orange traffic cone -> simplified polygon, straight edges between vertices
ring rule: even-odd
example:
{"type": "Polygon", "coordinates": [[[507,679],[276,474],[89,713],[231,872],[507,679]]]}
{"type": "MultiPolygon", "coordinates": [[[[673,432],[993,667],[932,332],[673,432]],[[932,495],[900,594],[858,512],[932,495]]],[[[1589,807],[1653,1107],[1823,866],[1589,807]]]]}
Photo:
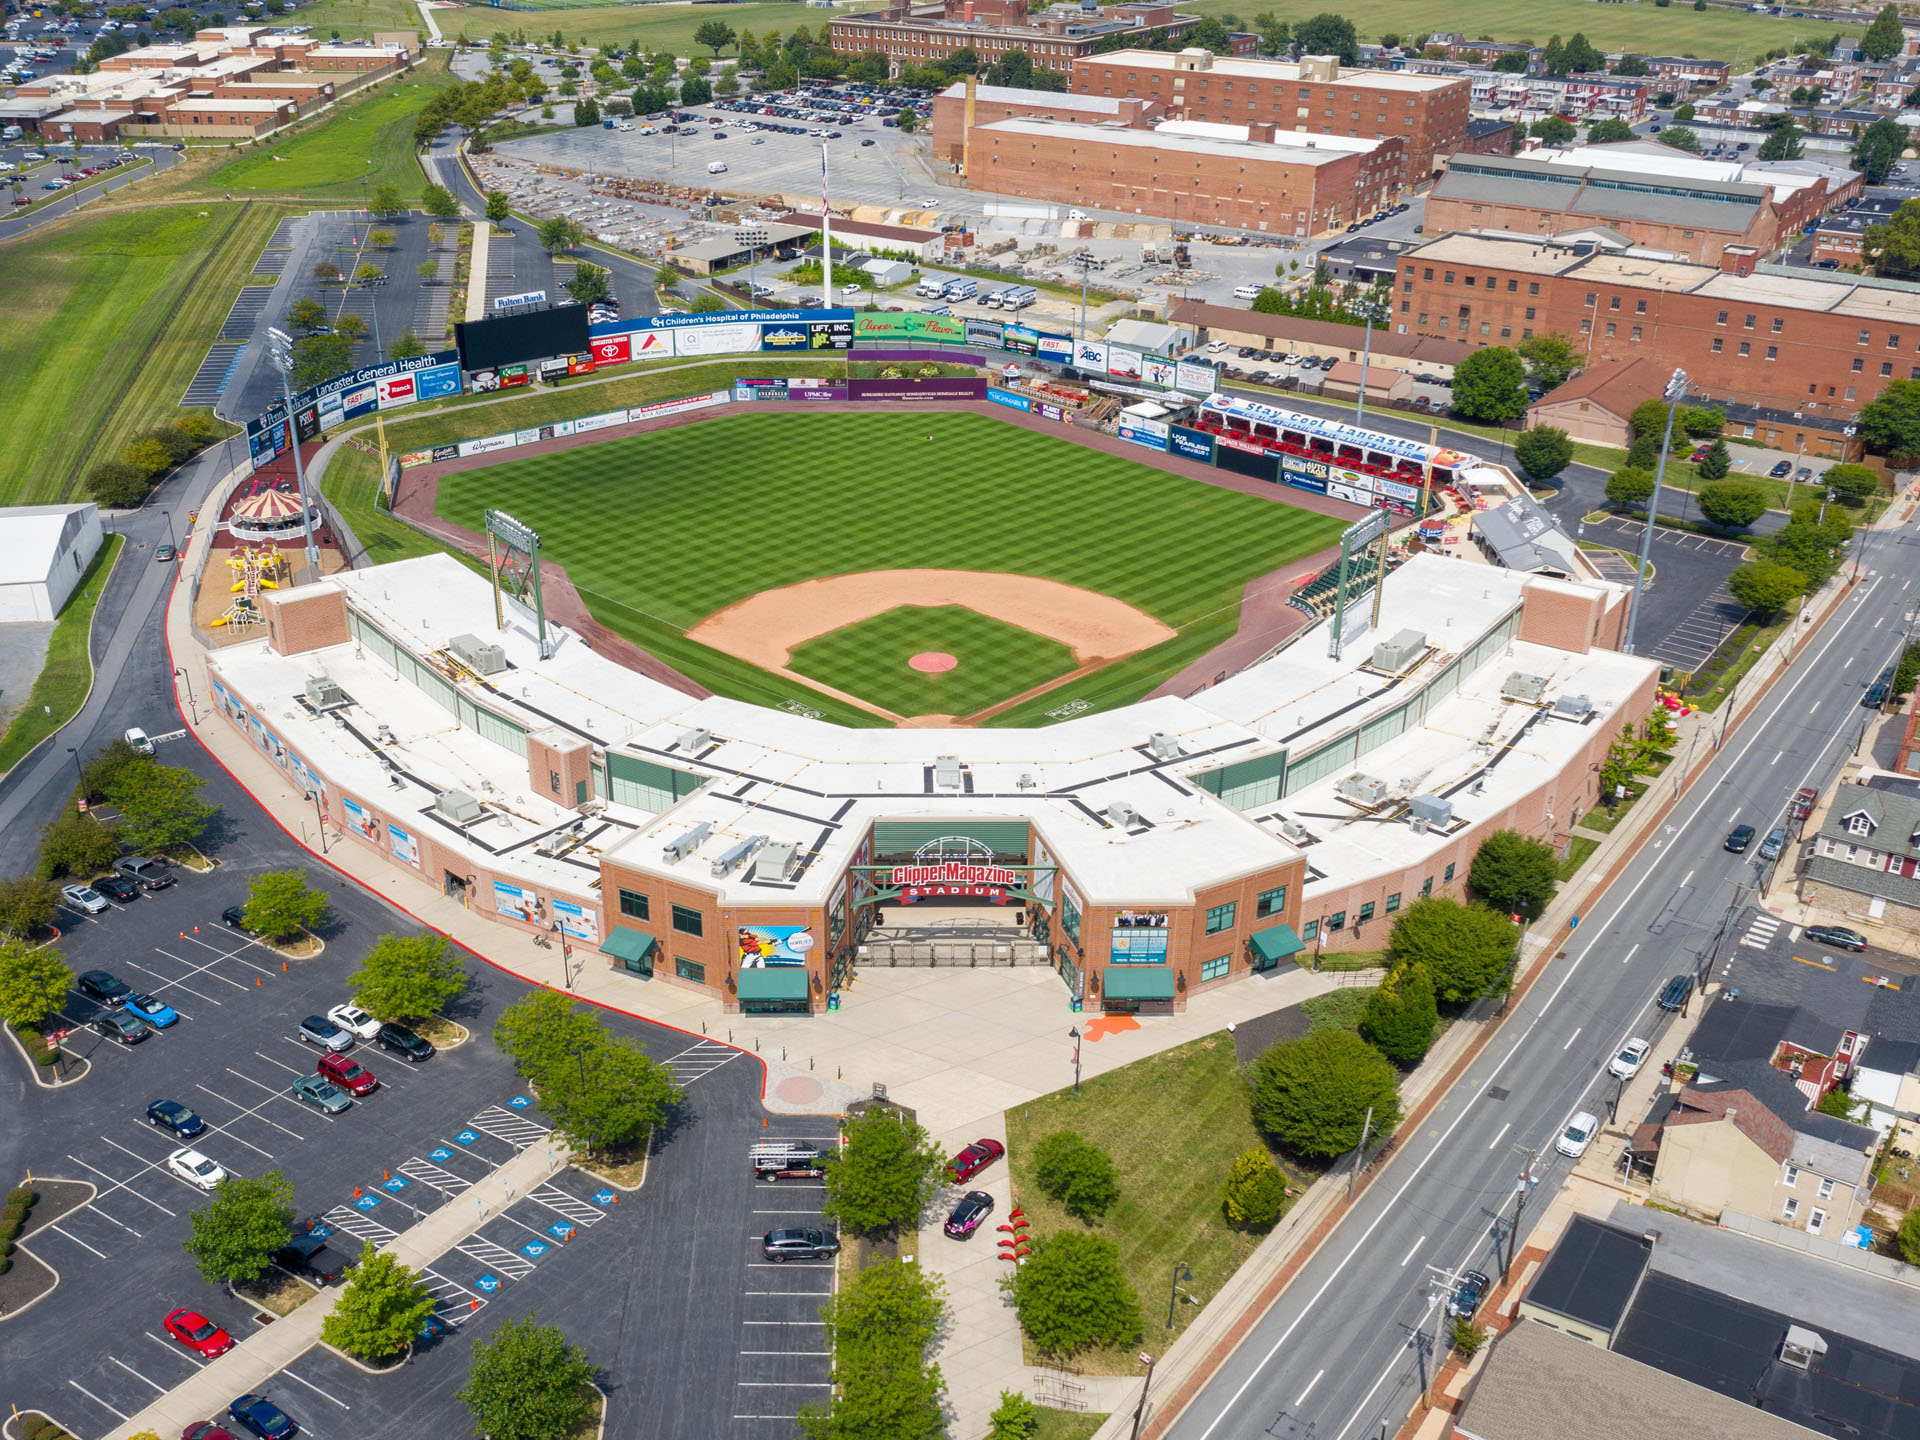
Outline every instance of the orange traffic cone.
{"type": "Polygon", "coordinates": [[[362,1197],[362,1192],[360,1188],[356,1186],[353,1192],[353,1198],[357,1199],[362,1197]]]}
{"type": "Polygon", "coordinates": [[[261,980],[257,975],[255,980],[256,988],[260,988],[262,984],[261,980]]]}

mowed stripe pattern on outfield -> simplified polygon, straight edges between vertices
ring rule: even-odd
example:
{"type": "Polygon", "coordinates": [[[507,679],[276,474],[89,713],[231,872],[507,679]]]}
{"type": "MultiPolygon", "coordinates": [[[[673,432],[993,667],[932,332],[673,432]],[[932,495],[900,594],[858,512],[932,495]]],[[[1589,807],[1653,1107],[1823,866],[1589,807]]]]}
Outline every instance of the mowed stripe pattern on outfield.
{"type": "MultiPolygon", "coordinates": [[[[1176,627],[1236,603],[1246,581],[1333,543],[1344,526],[1337,518],[1234,492],[982,416],[945,413],[738,414],[447,476],[438,484],[438,515],[478,532],[486,507],[501,508],[541,532],[549,557],[566,566],[576,585],[680,630],[748,595],[815,577],[887,568],[968,569],[1043,576],[1113,595],[1176,627]]],[[[631,629],[616,610],[600,618],[615,629],[631,629]]]]}
{"type": "Polygon", "coordinates": [[[933,714],[967,716],[1075,670],[1074,652],[1065,644],[960,606],[904,606],[825,634],[794,649],[788,668],[905,717],[933,714]],[[959,664],[944,672],[924,673],[910,668],[911,657],[924,651],[953,655],[959,664]]]}

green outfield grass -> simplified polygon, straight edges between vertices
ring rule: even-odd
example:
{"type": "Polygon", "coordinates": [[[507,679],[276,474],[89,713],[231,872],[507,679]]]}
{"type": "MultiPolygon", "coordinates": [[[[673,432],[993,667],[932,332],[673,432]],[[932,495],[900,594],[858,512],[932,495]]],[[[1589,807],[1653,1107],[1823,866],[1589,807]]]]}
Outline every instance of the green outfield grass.
{"type": "Polygon", "coordinates": [[[1069,646],[960,606],[904,606],[814,639],[793,651],[787,668],[878,705],[902,717],[939,714],[965,716],[1072,671],[1077,664],[1069,646]],[[960,662],[951,670],[929,674],[909,667],[910,658],[926,651],[954,656],[960,662]]]}
{"type": "Polygon", "coordinates": [[[791,687],[756,668],[744,689],[738,660],[716,667],[715,652],[685,640],[686,628],[751,594],[817,577],[887,568],[971,569],[1051,578],[1123,599],[1180,631],[1177,637],[1090,677],[1099,683],[1026,702],[1029,725],[1065,696],[1098,708],[1129,703],[1234,631],[1244,583],[1335,542],[1344,522],[1272,499],[1238,493],[982,416],[966,414],[742,414],[448,476],[438,489],[438,514],[478,531],[485,508],[503,508],[542,533],[548,555],[566,567],[599,620],[718,692],[764,703],[768,694],[791,695],[791,687]]]}

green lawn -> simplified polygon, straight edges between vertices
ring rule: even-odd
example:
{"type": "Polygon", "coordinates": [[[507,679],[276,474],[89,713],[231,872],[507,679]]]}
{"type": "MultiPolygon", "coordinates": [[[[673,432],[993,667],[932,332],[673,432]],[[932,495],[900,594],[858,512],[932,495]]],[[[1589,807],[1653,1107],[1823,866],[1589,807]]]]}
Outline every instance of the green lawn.
{"type": "Polygon", "coordinates": [[[1593,837],[1576,835],[1571,838],[1566,858],[1560,863],[1558,877],[1561,882],[1570,881],[1601,843],[1593,837]]]}
{"type": "MultiPolygon", "coordinates": [[[[598,5],[587,8],[556,7],[524,12],[500,10],[437,11],[435,20],[450,39],[465,35],[484,41],[497,31],[549,37],[558,29],[569,42],[596,49],[602,42],[624,48],[636,43],[648,50],[665,50],[678,55],[711,54],[705,47],[695,47],[692,36],[699,24],[713,16],[702,6],[646,4],[638,5],[598,5]]],[[[749,30],[759,37],[774,29],[786,36],[801,25],[816,34],[825,28],[829,14],[788,3],[745,3],[728,5],[720,17],[736,31],[749,30]]],[[[864,6],[838,7],[830,14],[839,15],[864,6]]]]}
{"type": "MultiPolygon", "coordinates": [[[[1184,1260],[1195,1278],[1181,1287],[1205,1305],[1252,1252],[1262,1237],[1231,1228],[1223,1216],[1223,1185],[1232,1159],[1261,1142],[1250,1118],[1248,1092],[1229,1035],[1216,1033],[1085,1081],[1078,1093],[1064,1089],[1006,1112],[1013,1190],[1038,1236],[1080,1226],[1041,1192],[1034,1178],[1033,1155],[1038,1141],[1057,1130],[1074,1130],[1110,1153],[1118,1175],[1121,1198],[1092,1230],[1117,1242],[1125,1272],[1139,1295],[1145,1328],[1141,1343],[1156,1354],[1201,1311],[1191,1304],[1177,1305],[1171,1334],[1164,1328],[1173,1265],[1184,1260]]],[[[1077,1358],[1090,1373],[1138,1374],[1134,1344],[1077,1358]]]]}
{"type": "Polygon", "coordinates": [[[1040,1407],[1040,1423],[1030,1440],[1090,1440],[1108,1416],[1104,1414],[1094,1414],[1058,1410],[1040,1407]]]}
{"type": "MultiPolygon", "coordinates": [[[[1333,543],[1343,522],[1271,499],[1233,492],[979,415],[943,413],[739,414],[448,476],[438,490],[438,514],[477,531],[486,507],[502,508],[543,533],[547,553],[566,567],[602,621],[719,692],[757,701],[774,679],[763,674],[747,694],[706,667],[713,652],[686,642],[681,631],[751,594],[817,577],[886,568],[971,569],[1051,578],[1123,599],[1182,633],[1099,674],[1099,704],[1127,704],[1233,631],[1245,581],[1333,543]]],[[[1061,701],[1045,695],[1008,714],[1061,701]]]]}
{"type": "Polygon", "coordinates": [[[6,303],[0,306],[0,349],[8,379],[0,388],[0,432],[7,438],[7,462],[0,470],[0,504],[56,502],[73,494],[88,462],[107,455],[142,428],[177,414],[179,400],[279,213],[269,207],[195,203],[77,216],[5,247],[6,303]]]}
{"type": "Polygon", "coordinates": [[[1356,1032],[1377,986],[1347,986],[1312,996],[1300,1003],[1299,1009],[1308,1018],[1310,1031],[1325,1029],[1342,1029],[1356,1032]]]}
{"type": "Polygon", "coordinates": [[[26,704],[0,740],[0,774],[10,770],[36,745],[71,720],[81,707],[91,688],[93,672],[89,646],[92,621],[99,597],[109,578],[124,537],[110,533],[104,541],[88,571],[70,596],[55,625],[45,662],[26,704]]]}
{"type": "Polygon", "coordinates": [[[799,646],[792,654],[788,668],[905,717],[939,714],[965,716],[1073,670],[1076,662],[1068,646],[969,609],[952,605],[935,607],[904,606],[845,627],[799,646]],[[960,663],[945,672],[927,673],[910,668],[910,658],[925,651],[951,654],[960,663]]]}

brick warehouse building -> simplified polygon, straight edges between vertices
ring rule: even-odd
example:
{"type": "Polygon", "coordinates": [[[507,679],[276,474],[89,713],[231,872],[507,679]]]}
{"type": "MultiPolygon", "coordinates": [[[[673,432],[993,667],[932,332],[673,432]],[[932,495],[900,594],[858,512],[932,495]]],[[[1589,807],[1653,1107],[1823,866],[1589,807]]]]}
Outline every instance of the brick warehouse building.
{"type": "Polygon", "coordinates": [[[1147,125],[1165,118],[1160,107],[1150,102],[977,84],[970,80],[956,82],[934,98],[932,121],[932,149],[936,159],[952,163],[964,162],[966,130],[969,123],[968,90],[972,90],[971,124],[976,127],[1007,119],[1036,118],[1096,124],[1147,125]]]}
{"type": "MultiPolygon", "coordinates": [[[[1147,41],[1184,35],[1200,21],[1197,15],[1177,13],[1172,3],[1131,3],[1102,8],[1094,3],[1059,3],[1035,15],[1029,12],[1028,0],[944,0],[938,5],[914,7],[908,0],[890,0],[885,10],[836,17],[827,22],[831,48],[845,57],[876,52],[886,56],[895,75],[908,66],[924,66],[966,47],[975,51],[983,69],[1012,51],[1025,51],[1036,65],[1065,73],[1074,59],[1093,53],[1096,45],[1116,39],[1147,41]]],[[[1235,40],[1251,47],[1256,37],[1244,36],[1235,40]]]]}
{"type": "Polygon", "coordinates": [[[1071,89],[1078,94],[1116,98],[1141,98],[1159,102],[1171,118],[1233,124],[1271,124],[1284,131],[1355,138],[1398,139],[1404,148],[1402,187],[1426,185],[1454,152],[1467,150],[1471,84],[1468,80],[1373,70],[1343,71],[1335,57],[1308,57],[1292,62],[1245,57],[1218,57],[1201,49],[1173,52],[1126,50],[1074,60],[1071,89]]]}
{"type": "Polygon", "coordinates": [[[1920,379],[1920,285],[1756,265],[1754,255],[1729,246],[1719,267],[1510,236],[1452,234],[1402,256],[1394,305],[1397,331],[1466,340],[1475,345],[1510,344],[1537,332],[1568,335],[1585,361],[1653,358],[1662,369],[1684,367],[1698,392],[1797,411],[1847,414],[1876,396],[1890,378],[1920,379]]]}

